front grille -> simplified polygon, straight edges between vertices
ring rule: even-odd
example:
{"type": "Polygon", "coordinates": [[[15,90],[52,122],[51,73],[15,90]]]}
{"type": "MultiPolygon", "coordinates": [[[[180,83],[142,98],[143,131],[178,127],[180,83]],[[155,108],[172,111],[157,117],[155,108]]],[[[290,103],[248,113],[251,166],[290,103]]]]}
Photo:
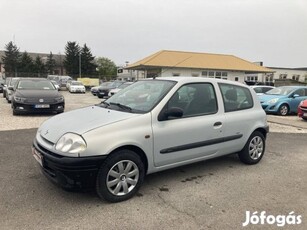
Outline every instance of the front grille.
{"type": "Polygon", "coordinates": [[[43,103],[53,103],[57,101],[53,98],[27,98],[25,101],[25,103],[38,103],[36,104],[43,103]],[[43,101],[39,101],[42,99],[43,99],[43,101]]]}
{"type": "Polygon", "coordinates": [[[307,113],[307,107],[300,107],[303,112],[306,113],[307,113]]]}

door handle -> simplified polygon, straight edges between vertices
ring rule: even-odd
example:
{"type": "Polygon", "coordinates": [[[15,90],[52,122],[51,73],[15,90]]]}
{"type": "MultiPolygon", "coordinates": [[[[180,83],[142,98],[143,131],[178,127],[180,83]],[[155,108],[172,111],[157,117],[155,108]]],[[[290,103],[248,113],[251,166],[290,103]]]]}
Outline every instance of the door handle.
{"type": "Polygon", "coordinates": [[[221,126],[222,124],[222,122],[216,122],[215,121],[214,126],[221,126]]]}

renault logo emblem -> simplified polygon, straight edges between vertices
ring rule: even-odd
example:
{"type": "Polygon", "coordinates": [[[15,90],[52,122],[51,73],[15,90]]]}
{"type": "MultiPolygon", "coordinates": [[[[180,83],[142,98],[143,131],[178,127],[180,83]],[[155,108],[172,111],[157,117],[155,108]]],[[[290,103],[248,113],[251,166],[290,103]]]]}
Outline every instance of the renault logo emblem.
{"type": "Polygon", "coordinates": [[[45,130],[47,131],[43,134],[47,135],[49,132],[49,130],[45,130]]]}

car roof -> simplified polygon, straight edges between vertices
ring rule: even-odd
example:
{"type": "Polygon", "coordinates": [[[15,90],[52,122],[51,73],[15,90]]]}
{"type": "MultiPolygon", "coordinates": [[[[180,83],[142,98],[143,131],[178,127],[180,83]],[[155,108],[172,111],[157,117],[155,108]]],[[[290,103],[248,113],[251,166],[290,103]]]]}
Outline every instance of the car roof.
{"type": "Polygon", "coordinates": [[[159,80],[175,81],[182,84],[189,83],[197,83],[201,82],[212,83],[223,83],[237,85],[246,87],[248,86],[240,82],[237,82],[228,80],[212,78],[204,77],[190,77],[181,76],[177,77],[163,77],[151,78],[147,78],[152,80],[154,80],[152,79],[159,80]]]}

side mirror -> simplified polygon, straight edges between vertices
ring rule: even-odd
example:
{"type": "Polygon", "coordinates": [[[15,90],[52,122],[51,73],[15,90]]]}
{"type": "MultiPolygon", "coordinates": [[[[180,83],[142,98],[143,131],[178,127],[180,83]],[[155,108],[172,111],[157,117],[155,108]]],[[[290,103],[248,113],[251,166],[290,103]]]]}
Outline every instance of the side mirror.
{"type": "Polygon", "coordinates": [[[301,96],[299,94],[295,94],[291,97],[295,98],[301,96]]]}
{"type": "Polygon", "coordinates": [[[170,119],[179,118],[183,116],[183,110],[181,108],[177,107],[171,107],[171,108],[163,112],[163,111],[159,114],[158,119],[160,121],[162,121],[170,119]]]}
{"type": "Polygon", "coordinates": [[[9,86],[8,89],[14,91],[14,87],[13,86],[9,86]]]}

